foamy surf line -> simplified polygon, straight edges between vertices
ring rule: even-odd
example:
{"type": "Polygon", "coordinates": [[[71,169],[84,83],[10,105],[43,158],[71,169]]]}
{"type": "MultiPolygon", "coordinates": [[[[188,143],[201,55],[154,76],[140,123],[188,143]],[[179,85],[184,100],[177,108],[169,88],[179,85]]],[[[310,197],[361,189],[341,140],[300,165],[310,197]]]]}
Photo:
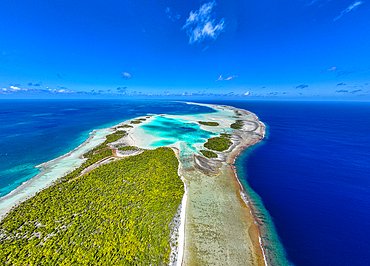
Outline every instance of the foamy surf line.
{"type": "Polygon", "coordinates": [[[257,228],[258,236],[259,240],[259,244],[263,255],[263,258],[265,266],[268,266],[267,257],[267,256],[263,247],[261,232],[259,227],[258,223],[253,214],[252,207],[250,204],[250,202],[248,199],[248,195],[244,189],[236,173],[235,168],[236,167],[233,167],[233,171],[236,179],[239,184],[240,187],[239,194],[240,192],[240,196],[246,205],[253,219],[254,223],[257,228]]]}
{"type": "Polygon", "coordinates": [[[247,148],[252,146],[258,143],[265,138],[266,134],[266,125],[258,119],[257,115],[250,113],[260,122],[262,130],[260,134],[261,138],[253,143],[252,143],[239,149],[238,152],[233,159],[232,167],[234,175],[238,182],[240,187],[240,195],[242,199],[245,203],[249,210],[257,229],[259,241],[259,244],[261,248],[265,265],[293,265],[287,260],[285,251],[279,240],[277,233],[272,220],[267,211],[264,207],[262,202],[259,203],[257,198],[256,200],[253,195],[254,191],[248,186],[244,188],[237,174],[235,164],[236,160],[241,153],[247,148]],[[265,219],[268,220],[266,226],[269,227],[267,231],[265,227],[261,227],[261,222],[258,217],[253,214],[262,212],[265,216],[265,219]],[[273,249],[268,249],[263,248],[271,244],[273,245],[273,249]],[[264,240],[267,236],[269,240],[264,240]],[[273,244],[269,242],[272,240],[273,244]],[[250,193],[246,192],[250,190],[250,193]]]}

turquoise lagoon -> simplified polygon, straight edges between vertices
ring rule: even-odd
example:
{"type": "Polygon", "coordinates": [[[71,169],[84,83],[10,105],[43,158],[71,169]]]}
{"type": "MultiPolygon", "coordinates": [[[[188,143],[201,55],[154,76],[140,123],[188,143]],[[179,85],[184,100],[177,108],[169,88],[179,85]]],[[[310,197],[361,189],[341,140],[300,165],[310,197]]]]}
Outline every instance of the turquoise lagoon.
{"type": "Polygon", "coordinates": [[[194,144],[199,143],[205,143],[207,139],[218,134],[208,131],[204,130],[200,128],[199,124],[195,123],[182,119],[178,119],[160,116],[157,116],[151,121],[145,124],[140,127],[148,134],[161,139],[159,140],[154,140],[149,146],[154,148],[173,144],[179,141],[184,142],[194,151],[196,151],[194,144]]]}

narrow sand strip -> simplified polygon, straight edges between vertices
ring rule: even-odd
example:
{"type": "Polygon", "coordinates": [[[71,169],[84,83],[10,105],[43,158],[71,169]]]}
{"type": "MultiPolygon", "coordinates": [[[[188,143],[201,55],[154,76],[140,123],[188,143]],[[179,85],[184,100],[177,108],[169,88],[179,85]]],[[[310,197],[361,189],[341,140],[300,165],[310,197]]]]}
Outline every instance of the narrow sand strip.
{"type": "Polygon", "coordinates": [[[184,195],[182,201],[182,205],[180,217],[180,226],[178,232],[179,237],[178,238],[178,250],[177,261],[176,266],[181,266],[183,262],[184,249],[185,241],[185,231],[186,213],[186,209],[188,197],[188,191],[184,178],[180,177],[184,183],[184,191],[185,189],[184,195]]]}

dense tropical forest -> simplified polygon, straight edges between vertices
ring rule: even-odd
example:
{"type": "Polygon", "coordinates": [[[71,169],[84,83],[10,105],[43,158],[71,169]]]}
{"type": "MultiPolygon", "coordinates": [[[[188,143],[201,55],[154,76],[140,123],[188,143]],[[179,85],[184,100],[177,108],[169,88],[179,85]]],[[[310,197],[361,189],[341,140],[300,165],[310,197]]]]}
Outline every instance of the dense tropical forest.
{"type": "MultiPolygon", "coordinates": [[[[14,208],[0,224],[0,263],[4,265],[164,265],[169,263],[171,222],[175,215],[180,204],[184,191],[183,184],[177,173],[178,167],[178,162],[173,151],[169,148],[159,148],[155,150],[147,150],[138,155],[129,157],[103,165],[84,175],[70,182],[72,178],[77,176],[84,168],[80,168],[60,180],[54,185],[40,192],[34,197],[14,208]]],[[[99,149],[85,155],[89,158],[85,164],[85,168],[93,162],[112,154],[111,150],[103,146],[99,149]]],[[[117,138],[114,133],[109,140],[117,138]]]]}

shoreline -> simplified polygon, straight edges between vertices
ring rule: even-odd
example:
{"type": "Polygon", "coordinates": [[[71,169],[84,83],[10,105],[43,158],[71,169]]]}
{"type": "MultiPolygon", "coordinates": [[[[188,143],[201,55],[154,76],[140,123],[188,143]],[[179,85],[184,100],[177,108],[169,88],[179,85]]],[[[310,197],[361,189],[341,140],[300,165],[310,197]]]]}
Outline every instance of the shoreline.
{"type": "Polygon", "coordinates": [[[254,142],[240,147],[236,150],[235,154],[233,154],[231,158],[232,162],[230,165],[233,171],[233,175],[239,186],[240,191],[240,196],[243,201],[248,209],[253,220],[258,234],[259,242],[259,246],[263,256],[264,264],[267,266],[268,264],[267,260],[267,256],[263,248],[262,237],[260,227],[258,224],[258,222],[255,218],[253,214],[253,208],[251,205],[249,200],[247,200],[251,197],[248,195],[240,181],[236,172],[235,162],[238,156],[246,149],[260,142],[264,139],[265,135],[265,127],[264,123],[259,120],[257,116],[253,113],[252,113],[255,117],[255,118],[259,123],[262,127],[261,129],[262,133],[260,138],[254,142]],[[244,194],[245,196],[242,195],[244,194]]]}
{"type": "Polygon", "coordinates": [[[93,138],[95,133],[99,131],[103,130],[105,129],[101,129],[99,130],[94,130],[89,133],[89,137],[82,143],[78,146],[72,150],[58,157],[48,161],[42,163],[38,165],[34,166],[34,168],[46,168],[47,165],[52,163],[58,160],[60,160],[70,155],[75,151],[76,151],[89,143],[93,138]]]}
{"type": "MultiPolygon", "coordinates": [[[[174,151],[176,158],[177,158],[179,163],[178,170],[178,175],[181,179],[184,185],[184,194],[181,203],[181,205],[179,223],[180,223],[177,229],[177,233],[178,235],[177,240],[178,244],[177,249],[173,251],[171,250],[170,258],[172,255],[174,254],[172,253],[177,251],[176,258],[175,262],[169,265],[174,266],[181,266],[183,262],[183,258],[185,241],[185,232],[186,212],[188,196],[188,190],[185,178],[182,176],[181,171],[182,165],[179,159],[180,154],[180,150],[178,148],[172,147],[170,148],[174,151]]],[[[176,230],[172,233],[176,235],[176,230]]]]}
{"type": "Polygon", "coordinates": [[[247,180],[244,188],[242,181],[238,176],[236,162],[240,156],[245,156],[241,153],[246,152],[249,156],[251,153],[247,151],[247,149],[261,142],[265,137],[268,132],[266,132],[267,126],[260,120],[256,114],[248,112],[253,115],[258,122],[262,127],[261,134],[259,134],[260,138],[250,144],[239,147],[233,158],[231,165],[235,179],[236,179],[240,188],[240,196],[248,208],[258,232],[259,245],[263,255],[265,266],[270,265],[280,265],[278,266],[292,265],[288,260],[286,256],[286,252],[278,236],[272,219],[269,213],[266,209],[258,194],[252,189],[247,180]]]}
{"type": "MultiPolygon", "coordinates": [[[[185,232],[186,212],[188,196],[188,190],[184,177],[181,175],[179,175],[184,184],[184,195],[181,203],[180,220],[180,225],[178,231],[178,253],[177,257],[176,266],[181,266],[183,262],[184,255],[185,239],[185,232]]],[[[179,163],[179,172],[180,170],[181,165],[179,163]]]]}
{"type": "Polygon", "coordinates": [[[229,161],[230,159],[231,163],[229,163],[232,170],[234,179],[236,180],[239,187],[239,195],[241,199],[244,203],[248,209],[251,217],[254,222],[255,228],[257,232],[258,238],[259,248],[263,258],[264,264],[266,266],[268,265],[267,256],[263,248],[262,237],[261,230],[257,220],[256,220],[254,214],[253,216],[254,209],[251,205],[249,200],[250,196],[246,191],[243,186],[237,175],[236,170],[235,163],[237,158],[243,151],[252,146],[262,141],[265,137],[265,131],[266,127],[264,123],[260,121],[257,115],[250,111],[230,106],[225,106],[228,108],[244,112],[247,112],[247,114],[251,114],[254,118],[255,122],[257,122],[261,128],[259,136],[261,136],[258,139],[250,143],[240,143],[231,149],[229,161]],[[240,146],[238,145],[243,144],[240,146]]]}

